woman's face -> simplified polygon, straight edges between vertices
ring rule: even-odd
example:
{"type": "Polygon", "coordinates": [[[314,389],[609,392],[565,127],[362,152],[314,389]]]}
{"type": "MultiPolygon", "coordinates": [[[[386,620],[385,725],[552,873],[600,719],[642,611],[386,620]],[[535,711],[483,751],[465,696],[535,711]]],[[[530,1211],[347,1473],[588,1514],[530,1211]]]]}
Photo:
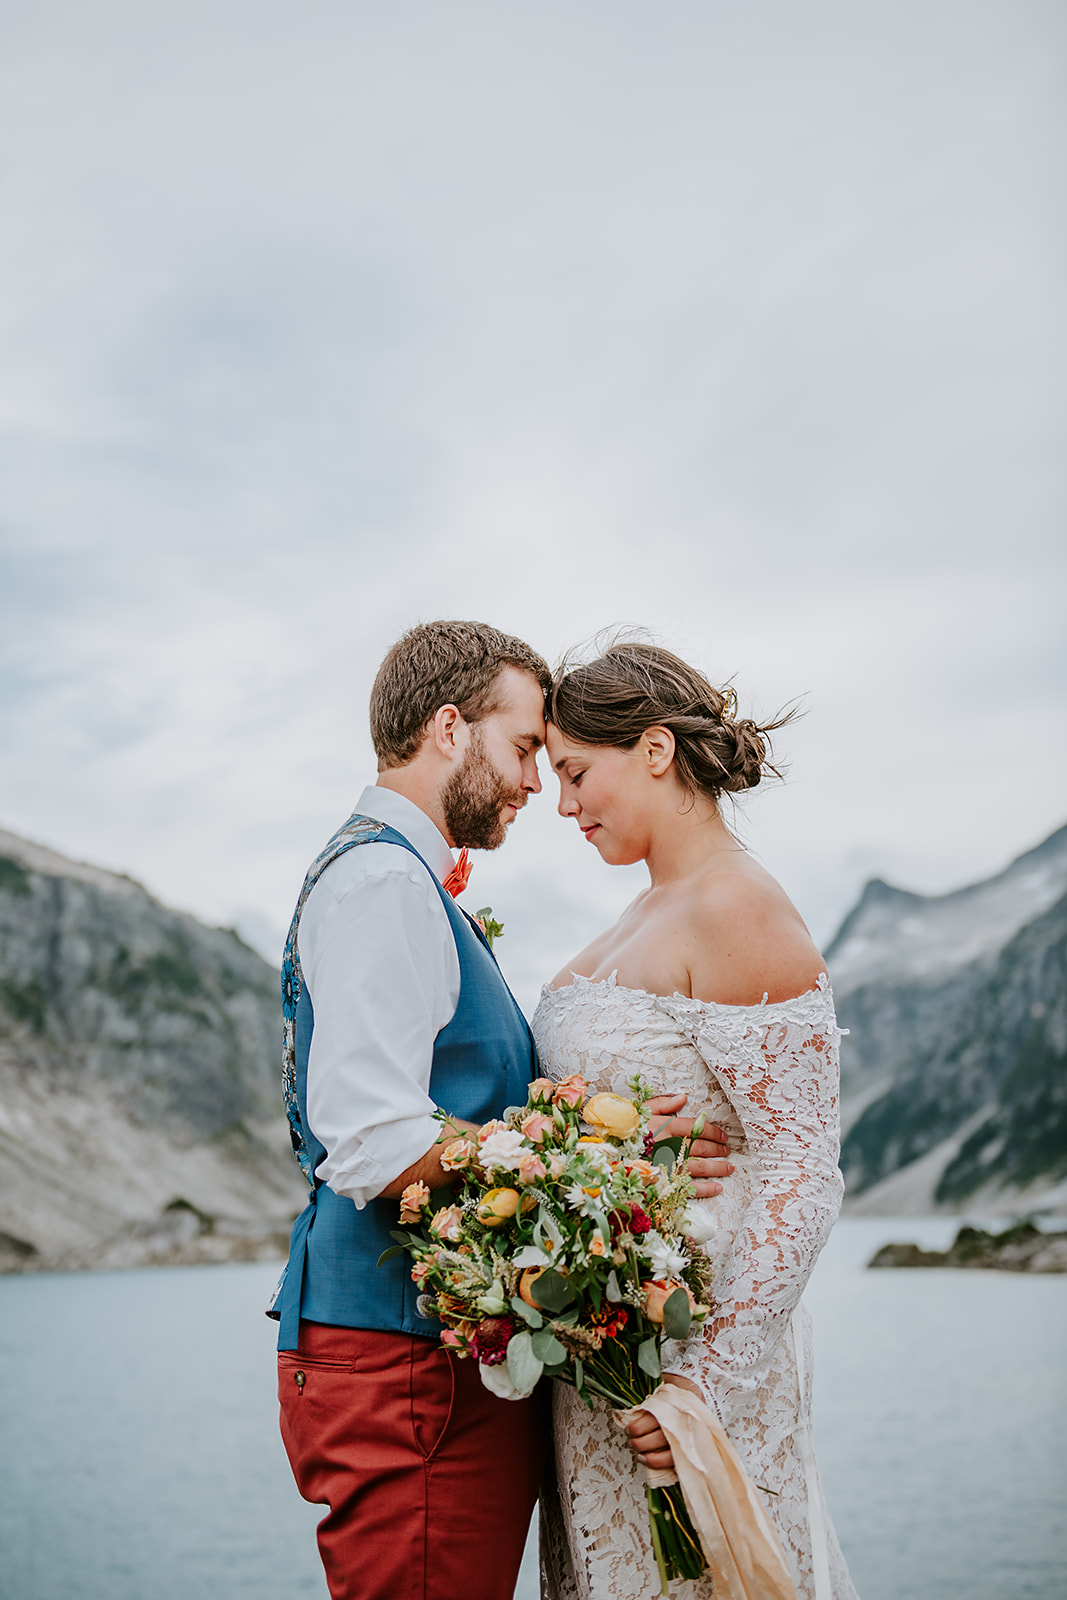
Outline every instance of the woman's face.
{"type": "Polygon", "coordinates": [[[586,839],[596,847],[608,865],[632,864],[647,857],[651,836],[652,780],[641,741],[631,750],[583,744],[566,737],[554,724],[548,723],[546,744],[550,764],[560,783],[559,815],[574,818],[586,839]]]}

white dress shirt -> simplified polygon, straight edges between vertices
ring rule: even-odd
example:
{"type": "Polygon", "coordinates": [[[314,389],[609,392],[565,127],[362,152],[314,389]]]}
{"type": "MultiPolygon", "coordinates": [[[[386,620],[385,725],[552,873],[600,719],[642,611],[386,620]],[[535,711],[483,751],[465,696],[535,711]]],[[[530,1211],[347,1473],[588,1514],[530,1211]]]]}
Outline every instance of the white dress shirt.
{"type": "MultiPolygon", "coordinates": [[[[327,1152],[315,1171],[336,1193],[350,1197],[359,1209],[432,1147],[440,1131],[429,1089],[434,1042],[455,1013],[460,991],[460,965],[451,926],[434,883],[420,861],[401,846],[377,843],[354,847],[332,862],[308,895],[301,917],[297,944],[302,972],[315,1012],[307,1075],[307,1114],[310,1127],[327,1152]]],[[[370,786],[361,794],[355,811],[390,825],[405,836],[443,882],[455,864],[451,850],[433,821],[411,801],[392,791],[370,786]]]]}

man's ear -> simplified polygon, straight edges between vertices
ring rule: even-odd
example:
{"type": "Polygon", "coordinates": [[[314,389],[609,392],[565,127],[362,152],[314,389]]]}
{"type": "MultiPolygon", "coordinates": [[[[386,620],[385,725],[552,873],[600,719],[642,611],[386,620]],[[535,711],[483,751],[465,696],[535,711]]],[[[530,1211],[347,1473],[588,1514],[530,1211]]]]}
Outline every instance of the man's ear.
{"type": "Polygon", "coordinates": [[[664,775],[670,768],[674,760],[675,752],[675,737],[669,729],[658,725],[646,729],[641,738],[641,752],[651,774],[656,777],[664,775]]]}
{"type": "Polygon", "coordinates": [[[438,753],[447,760],[454,761],[465,753],[469,738],[469,726],[456,706],[451,703],[437,709],[430,725],[429,734],[438,753]]]}

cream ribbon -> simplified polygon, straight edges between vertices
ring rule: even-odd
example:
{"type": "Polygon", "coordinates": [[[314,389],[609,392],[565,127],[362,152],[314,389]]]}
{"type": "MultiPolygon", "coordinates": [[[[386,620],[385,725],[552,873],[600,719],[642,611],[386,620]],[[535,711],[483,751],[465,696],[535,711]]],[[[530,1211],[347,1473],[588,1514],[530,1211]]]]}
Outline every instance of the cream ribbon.
{"type": "Polygon", "coordinates": [[[699,1399],[683,1386],[661,1384],[638,1408],[615,1413],[623,1427],[643,1409],[655,1417],[669,1443],[677,1476],[657,1472],[649,1476],[654,1487],[678,1480],[714,1581],[716,1600],[797,1600],[795,1587],[776,1532],[717,1416],[699,1399]]]}

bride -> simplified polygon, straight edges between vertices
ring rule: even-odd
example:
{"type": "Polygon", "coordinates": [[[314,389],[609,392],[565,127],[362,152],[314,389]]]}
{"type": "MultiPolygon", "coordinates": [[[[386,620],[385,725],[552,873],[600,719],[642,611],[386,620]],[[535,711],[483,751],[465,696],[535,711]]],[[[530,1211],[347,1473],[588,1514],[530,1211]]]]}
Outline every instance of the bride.
{"type": "MultiPolygon", "coordinates": [[[[598,659],[556,677],[546,746],[561,789],[559,806],[611,866],[645,861],[652,881],[620,918],[545,988],[533,1024],[542,1071],[557,1079],[579,1071],[593,1090],[623,1091],[636,1070],[655,1093],[687,1092],[689,1106],[728,1129],[735,1172],[718,1198],[702,1202],[719,1230],[706,1248],[717,1264],[711,1316],[688,1341],[664,1345],[666,1381],[688,1386],[716,1412],[777,1528],[799,1595],[806,1600],[856,1600],[853,1587],[824,1505],[810,1437],[811,1375],[810,1322],[800,1297],[838,1212],[843,1187],[838,1167],[838,1034],[824,962],[785,893],[742,847],[721,819],[718,797],[754,787],[769,768],[764,728],[735,716],[733,691],[719,692],[696,670],[654,644],[619,642],[598,659]]],[[[653,1600],[659,1593],[639,1460],[654,1469],[672,1466],[667,1441],[647,1411],[629,1425],[629,1441],[602,1403],[590,1413],[572,1388],[556,1383],[554,1399],[558,1500],[545,1496],[542,1533],[543,1596],[550,1600],[653,1600]]],[[[712,1588],[708,1575],[671,1591],[703,1600],[712,1588]]]]}

